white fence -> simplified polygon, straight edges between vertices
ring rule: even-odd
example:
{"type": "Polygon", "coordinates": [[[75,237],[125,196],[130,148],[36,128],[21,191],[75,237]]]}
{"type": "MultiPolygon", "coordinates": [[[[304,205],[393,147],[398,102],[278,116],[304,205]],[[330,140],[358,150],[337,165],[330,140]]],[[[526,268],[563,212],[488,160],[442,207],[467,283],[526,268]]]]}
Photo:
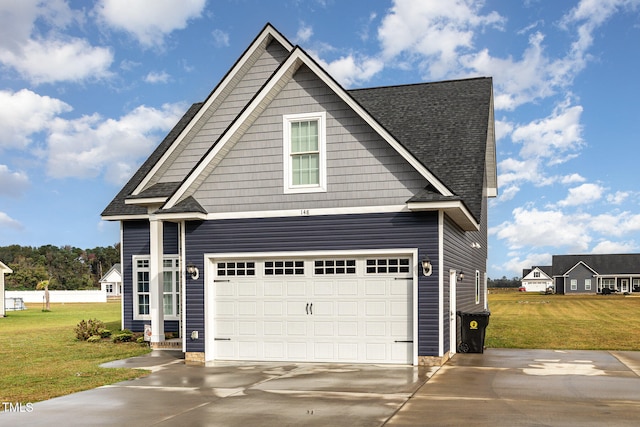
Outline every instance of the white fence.
{"type": "MultiPolygon", "coordinates": [[[[92,302],[107,302],[107,295],[105,291],[101,290],[49,290],[49,297],[50,303],[69,303],[92,302]]],[[[26,303],[44,303],[44,290],[36,290],[34,291],[5,291],[5,298],[21,298],[26,303]]]]}

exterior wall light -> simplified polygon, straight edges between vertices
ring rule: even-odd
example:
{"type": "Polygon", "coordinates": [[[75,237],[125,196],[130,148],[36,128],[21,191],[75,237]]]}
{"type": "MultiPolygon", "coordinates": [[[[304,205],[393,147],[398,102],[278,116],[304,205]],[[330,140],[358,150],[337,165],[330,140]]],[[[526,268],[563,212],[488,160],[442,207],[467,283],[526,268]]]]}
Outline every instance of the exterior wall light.
{"type": "Polygon", "coordinates": [[[188,264],[186,270],[187,274],[190,275],[193,280],[197,280],[199,277],[199,269],[193,264],[188,264]]]}
{"type": "Polygon", "coordinates": [[[458,277],[458,281],[463,281],[464,277],[464,272],[462,271],[461,270],[458,277]]]}
{"type": "Polygon", "coordinates": [[[431,276],[432,272],[432,266],[429,257],[425,255],[424,259],[421,262],[423,272],[424,276],[431,276]]]}

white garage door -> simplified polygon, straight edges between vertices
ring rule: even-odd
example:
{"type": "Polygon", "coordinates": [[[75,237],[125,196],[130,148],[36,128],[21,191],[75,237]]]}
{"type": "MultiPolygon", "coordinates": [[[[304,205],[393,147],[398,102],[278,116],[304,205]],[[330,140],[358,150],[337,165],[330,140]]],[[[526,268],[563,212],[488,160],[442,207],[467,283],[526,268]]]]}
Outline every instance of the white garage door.
{"type": "Polygon", "coordinates": [[[213,338],[213,359],[221,360],[307,361],[411,364],[413,352],[412,291],[413,263],[410,256],[376,256],[366,257],[263,259],[212,259],[214,275],[209,292],[213,299],[209,304],[213,321],[209,323],[214,331],[208,331],[208,339],[213,338]]]}

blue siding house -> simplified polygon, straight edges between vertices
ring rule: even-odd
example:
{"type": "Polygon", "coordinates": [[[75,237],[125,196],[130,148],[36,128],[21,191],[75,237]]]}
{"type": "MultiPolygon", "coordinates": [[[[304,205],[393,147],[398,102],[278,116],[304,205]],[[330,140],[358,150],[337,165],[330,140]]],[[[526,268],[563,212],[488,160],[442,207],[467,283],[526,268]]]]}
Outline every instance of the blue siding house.
{"type": "Polygon", "coordinates": [[[350,90],[345,89],[299,46],[295,46],[268,23],[204,101],[195,102],[103,212],[102,219],[121,222],[123,327],[142,332],[149,324],[151,346],[160,346],[167,332],[177,332],[187,361],[197,363],[219,360],[419,364],[439,366],[455,354],[461,335],[455,312],[486,310],[487,198],[497,196],[492,79],[483,78],[350,90]]]}

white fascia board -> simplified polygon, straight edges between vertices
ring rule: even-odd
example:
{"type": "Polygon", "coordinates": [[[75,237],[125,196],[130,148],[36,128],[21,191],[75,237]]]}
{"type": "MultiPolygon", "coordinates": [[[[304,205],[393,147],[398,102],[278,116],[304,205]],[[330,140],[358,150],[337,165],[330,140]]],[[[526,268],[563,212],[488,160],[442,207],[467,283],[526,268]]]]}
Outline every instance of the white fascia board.
{"type": "Polygon", "coordinates": [[[487,186],[487,197],[497,197],[498,193],[498,182],[497,171],[496,150],[495,127],[494,111],[493,88],[492,86],[491,88],[489,122],[487,126],[488,131],[485,154],[485,162],[487,186]]]}
{"type": "Polygon", "coordinates": [[[374,213],[385,213],[410,212],[405,205],[390,205],[386,206],[345,207],[341,208],[321,208],[280,210],[258,211],[231,212],[217,213],[210,213],[206,215],[206,220],[244,219],[272,218],[283,217],[314,216],[343,215],[352,215],[374,213]]]}
{"type": "Polygon", "coordinates": [[[0,260],[0,273],[4,274],[8,274],[13,273],[13,270],[6,265],[2,262],[0,260]]]}
{"type": "Polygon", "coordinates": [[[173,222],[177,222],[189,220],[207,220],[207,214],[201,213],[186,212],[184,213],[158,213],[154,215],[157,219],[164,221],[173,222]]]}
{"type": "Polygon", "coordinates": [[[333,79],[314,61],[309,58],[304,54],[304,63],[319,77],[346,103],[390,145],[419,173],[444,196],[453,196],[453,193],[439,180],[403,146],[390,134],[367,112],[333,79]]]}
{"type": "Polygon", "coordinates": [[[146,214],[139,214],[137,215],[123,215],[105,216],[101,216],[101,220],[108,221],[121,221],[134,220],[149,219],[149,216],[146,214]]]}
{"type": "Polygon", "coordinates": [[[300,58],[301,51],[298,49],[292,53],[276,72],[265,84],[261,90],[218,140],[213,147],[188,175],[183,182],[166,203],[164,208],[169,209],[176,205],[184,194],[196,181],[208,166],[229,141],[233,138],[236,133],[243,130],[248,120],[257,118],[256,109],[264,102],[269,103],[273,98],[270,94],[273,90],[280,91],[284,86],[281,82],[288,74],[293,75],[293,69],[297,69],[301,65],[300,58]]]}
{"type": "Polygon", "coordinates": [[[275,39],[285,47],[289,51],[293,50],[291,43],[282,36],[275,28],[268,24],[260,35],[259,35],[227,74],[223,80],[210,95],[206,100],[204,104],[168,149],[138,185],[131,194],[136,195],[142,192],[152,178],[189,133],[215,101],[227,88],[237,74],[256,51],[269,37],[275,39]]]}
{"type": "Polygon", "coordinates": [[[480,226],[473,217],[461,201],[439,201],[437,202],[411,202],[407,203],[408,209],[413,212],[422,211],[443,211],[449,215],[464,231],[480,231],[480,226]]]}
{"type": "Polygon", "coordinates": [[[125,205],[134,205],[145,206],[162,204],[162,203],[166,202],[167,198],[168,197],[156,197],[152,198],[141,198],[129,199],[125,199],[125,205]]]}

